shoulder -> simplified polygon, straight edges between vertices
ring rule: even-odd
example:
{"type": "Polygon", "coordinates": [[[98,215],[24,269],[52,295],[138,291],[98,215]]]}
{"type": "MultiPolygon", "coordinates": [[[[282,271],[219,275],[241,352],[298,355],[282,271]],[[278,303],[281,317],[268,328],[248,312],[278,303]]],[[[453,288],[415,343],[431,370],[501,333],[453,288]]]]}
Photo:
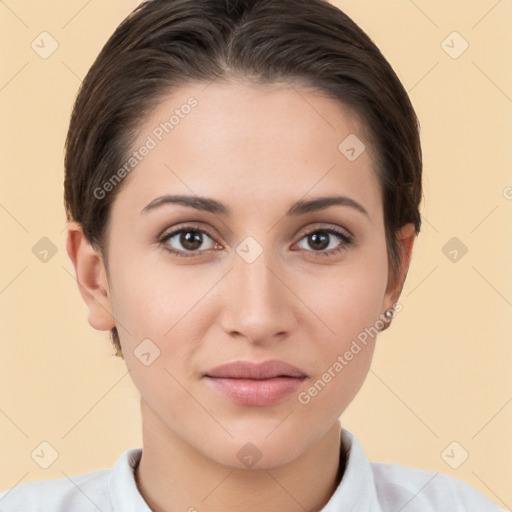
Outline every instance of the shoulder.
{"type": "Polygon", "coordinates": [[[392,510],[399,504],[404,512],[501,512],[504,510],[467,483],[451,476],[441,473],[413,468],[396,464],[382,463],[371,463],[375,485],[379,500],[385,511],[392,510]]]}
{"type": "Polygon", "coordinates": [[[0,493],[0,512],[85,512],[102,510],[104,512],[111,512],[111,507],[108,486],[108,480],[112,469],[105,469],[81,475],[48,480],[43,480],[21,483],[10,489],[0,493]]]}

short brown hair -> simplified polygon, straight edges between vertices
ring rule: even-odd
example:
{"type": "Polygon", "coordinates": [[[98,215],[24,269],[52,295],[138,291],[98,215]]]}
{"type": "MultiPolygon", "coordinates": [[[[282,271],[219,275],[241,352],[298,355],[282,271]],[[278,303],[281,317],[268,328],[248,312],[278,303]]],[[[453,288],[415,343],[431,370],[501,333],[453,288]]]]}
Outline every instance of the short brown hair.
{"type": "MultiPolygon", "coordinates": [[[[126,159],[137,129],[154,106],[174,89],[192,82],[206,82],[214,79],[243,78],[258,83],[293,81],[312,87],[353,110],[363,122],[367,138],[377,157],[377,173],[382,190],[387,248],[390,270],[395,273],[401,262],[395,232],[406,223],[413,223],[417,234],[421,228],[420,215],[422,160],[418,120],[407,93],[390,65],[370,38],[342,11],[324,0],[149,0],[139,5],[118,27],[106,43],[82,83],[75,102],[66,141],[64,196],[67,219],[79,222],[88,241],[101,252],[107,265],[106,243],[111,205],[122,188],[123,181],[99,201],[94,193],[126,159]]],[[[123,357],[117,329],[113,328],[110,336],[118,357],[123,357]]]]}

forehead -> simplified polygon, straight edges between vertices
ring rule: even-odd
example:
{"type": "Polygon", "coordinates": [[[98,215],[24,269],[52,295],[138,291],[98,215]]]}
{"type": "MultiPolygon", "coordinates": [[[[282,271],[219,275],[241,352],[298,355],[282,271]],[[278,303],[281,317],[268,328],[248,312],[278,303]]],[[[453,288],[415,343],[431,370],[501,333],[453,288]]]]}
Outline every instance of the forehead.
{"type": "Polygon", "coordinates": [[[256,85],[244,82],[214,82],[207,84],[195,84],[174,91],[163,99],[141,126],[131,150],[139,154],[114,205],[114,210],[130,205],[138,207],[137,213],[156,196],[168,193],[185,193],[216,198],[231,205],[233,210],[239,207],[257,207],[275,205],[278,197],[282,207],[308,194],[314,196],[337,193],[350,195],[378,215],[381,207],[379,183],[374,168],[372,153],[361,121],[348,107],[311,89],[289,84],[256,85]]]}

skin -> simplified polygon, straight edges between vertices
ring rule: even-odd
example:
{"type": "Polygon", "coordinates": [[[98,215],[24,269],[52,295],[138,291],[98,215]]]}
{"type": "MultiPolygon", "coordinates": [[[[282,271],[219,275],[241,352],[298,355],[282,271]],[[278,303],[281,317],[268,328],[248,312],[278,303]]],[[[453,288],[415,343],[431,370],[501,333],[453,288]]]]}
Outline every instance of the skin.
{"type": "Polygon", "coordinates": [[[308,375],[298,392],[308,390],[366,328],[372,326],[400,297],[415,237],[412,224],[404,226],[397,234],[401,248],[402,268],[395,276],[388,271],[382,199],[369,145],[355,161],[349,161],[337,148],[350,133],[364,141],[364,133],[356,116],[342,105],[310,89],[285,84],[262,86],[236,81],[209,84],[195,84],[173,92],[145,119],[133,148],[139,148],[156,127],[193,95],[199,103],[130,173],[113,205],[108,242],[108,266],[85,238],[79,224],[72,222],[67,229],[67,249],[89,311],[89,324],[100,331],[118,327],[126,365],[141,395],[144,449],[138,472],[138,485],[149,506],[156,512],[196,509],[200,511],[288,511],[321,510],[336,488],[340,446],[340,417],[366,379],[375,345],[375,337],[307,404],[300,403],[296,392],[270,407],[238,405],[210,387],[203,374],[217,365],[237,360],[260,362],[277,358],[297,366],[308,375]],[[231,215],[216,215],[172,203],[141,214],[147,204],[162,194],[200,195],[221,201],[233,211],[231,215]],[[192,257],[178,257],[166,251],[165,246],[184,251],[179,236],[160,244],[159,236],[189,224],[210,231],[192,257]],[[285,216],[294,201],[344,194],[363,206],[367,215],[350,206],[334,206],[298,216],[285,216]],[[331,234],[325,250],[309,243],[307,235],[332,226],[354,237],[351,245],[331,234]],[[134,349],[147,337],[160,349],[160,356],[147,367],[134,355],[134,349]],[[237,254],[236,248],[249,235],[262,247],[263,253],[251,264],[237,254]],[[236,455],[250,441],[261,452],[261,459],[250,469],[236,455]],[[344,249],[338,254],[324,255],[340,246],[344,249]]]}

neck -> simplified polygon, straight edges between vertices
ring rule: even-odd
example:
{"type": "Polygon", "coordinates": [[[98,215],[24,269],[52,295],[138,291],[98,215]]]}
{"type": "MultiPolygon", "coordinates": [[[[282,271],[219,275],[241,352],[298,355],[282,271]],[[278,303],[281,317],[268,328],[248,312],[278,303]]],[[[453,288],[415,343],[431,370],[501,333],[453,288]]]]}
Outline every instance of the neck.
{"type": "Polygon", "coordinates": [[[346,453],[341,449],[339,421],[308,450],[287,464],[267,469],[241,469],[220,464],[191,447],[154,418],[143,422],[143,453],[136,471],[136,480],[139,490],[153,512],[172,512],[179,511],[200,512],[221,511],[254,512],[264,510],[268,512],[303,512],[307,510],[320,511],[330,499],[342,478],[346,463],[346,453]]]}

